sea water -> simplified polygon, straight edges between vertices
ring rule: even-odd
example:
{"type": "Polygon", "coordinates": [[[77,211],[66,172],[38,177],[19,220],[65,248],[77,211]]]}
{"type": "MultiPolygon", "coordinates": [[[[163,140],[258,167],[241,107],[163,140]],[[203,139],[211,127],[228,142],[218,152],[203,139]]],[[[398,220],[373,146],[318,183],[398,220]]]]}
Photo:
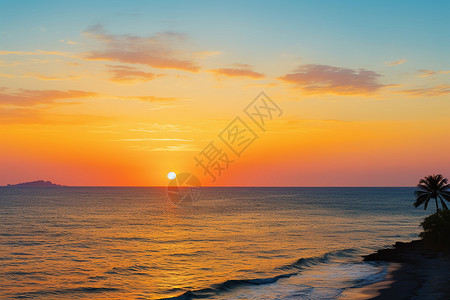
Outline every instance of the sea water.
{"type": "Polygon", "coordinates": [[[385,263],[363,263],[361,256],[400,241],[408,241],[417,237],[420,230],[419,223],[428,212],[412,207],[414,188],[203,188],[201,199],[189,206],[176,206],[168,200],[166,188],[98,187],[24,188],[1,187],[0,195],[0,298],[59,299],[290,299],[338,299],[343,292],[382,280],[388,271],[385,263]]]}

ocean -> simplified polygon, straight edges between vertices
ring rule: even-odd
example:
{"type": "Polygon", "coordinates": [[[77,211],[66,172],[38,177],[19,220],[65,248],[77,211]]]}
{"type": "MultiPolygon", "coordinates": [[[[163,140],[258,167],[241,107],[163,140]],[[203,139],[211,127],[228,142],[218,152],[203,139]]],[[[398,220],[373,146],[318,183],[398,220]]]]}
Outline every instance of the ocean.
{"type": "Polygon", "coordinates": [[[202,198],[191,206],[176,207],[168,198],[166,188],[152,187],[85,187],[35,188],[0,187],[0,299],[15,299],[338,299],[348,291],[382,280],[387,274],[387,264],[363,262],[361,256],[400,241],[408,241],[418,237],[420,220],[431,211],[413,208],[413,188],[202,188],[202,198]]]}

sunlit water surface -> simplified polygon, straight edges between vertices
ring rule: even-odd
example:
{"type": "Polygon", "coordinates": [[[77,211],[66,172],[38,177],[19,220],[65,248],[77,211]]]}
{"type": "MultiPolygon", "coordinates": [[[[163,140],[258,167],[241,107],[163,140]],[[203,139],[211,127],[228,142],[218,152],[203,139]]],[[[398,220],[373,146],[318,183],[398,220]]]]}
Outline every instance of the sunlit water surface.
{"type": "Polygon", "coordinates": [[[407,241],[417,237],[420,230],[418,225],[426,212],[413,208],[413,188],[204,188],[202,199],[190,207],[176,207],[169,201],[164,188],[0,188],[0,298],[72,299],[161,299],[175,297],[179,299],[327,299],[338,298],[344,291],[382,280],[386,274],[386,265],[362,263],[361,256],[398,241],[407,241]]]}

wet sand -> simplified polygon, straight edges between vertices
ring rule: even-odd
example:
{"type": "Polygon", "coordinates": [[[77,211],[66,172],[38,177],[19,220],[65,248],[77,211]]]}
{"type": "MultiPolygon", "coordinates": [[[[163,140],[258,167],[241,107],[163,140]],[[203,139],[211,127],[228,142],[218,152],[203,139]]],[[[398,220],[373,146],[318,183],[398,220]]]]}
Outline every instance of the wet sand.
{"type": "Polygon", "coordinates": [[[424,246],[423,241],[413,241],[409,243],[396,243],[392,249],[383,249],[365,257],[364,261],[382,261],[389,262],[391,266],[386,280],[368,286],[353,292],[353,299],[422,299],[450,299],[450,252],[432,250],[424,246]]]}
{"type": "Polygon", "coordinates": [[[400,268],[401,266],[400,264],[392,263],[388,269],[388,274],[384,280],[380,282],[374,283],[370,285],[359,288],[350,289],[345,291],[339,298],[339,300],[361,300],[372,299],[375,297],[380,295],[380,291],[389,288],[393,283],[393,272],[400,268]]]}

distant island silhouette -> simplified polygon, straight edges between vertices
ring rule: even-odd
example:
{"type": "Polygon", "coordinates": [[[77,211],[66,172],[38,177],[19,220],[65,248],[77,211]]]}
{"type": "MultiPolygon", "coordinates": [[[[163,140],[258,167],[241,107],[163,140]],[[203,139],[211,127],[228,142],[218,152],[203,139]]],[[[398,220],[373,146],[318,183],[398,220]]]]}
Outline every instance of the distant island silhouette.
{"type": "Polygon", "coordinates": [[[60,187],[65,186],[53,183],[50,181],[38,180],[36,181],[27,182],[16,184],[7,184],[7,187],[60,187]]]}

